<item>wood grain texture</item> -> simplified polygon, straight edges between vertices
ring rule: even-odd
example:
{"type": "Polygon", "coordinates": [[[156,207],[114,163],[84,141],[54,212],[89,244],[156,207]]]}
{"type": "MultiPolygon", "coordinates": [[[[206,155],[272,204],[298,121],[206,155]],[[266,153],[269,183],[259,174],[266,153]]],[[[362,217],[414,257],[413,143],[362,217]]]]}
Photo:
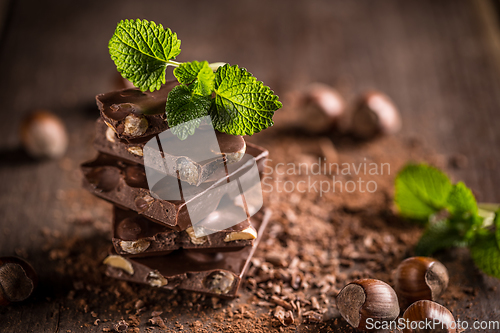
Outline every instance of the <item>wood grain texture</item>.
{"type": "MultiPolygon", "coordinates": [[[[194,1],[119,1],[14,1],[0,50],[0,93],[1,109],[0,134],[0,255],[17,254],[28,257],[40,273],[44,289],[38,291],[33,302],[0,311],[0,332],[87,332],[101,329],[84,326],[91,320],[88,314],[65,307],[65,297],[73,285],[54,272],[39,249],[44,243],[41,231],[44,227],[60,231],[62,236],[78,233],[93,235],[91,230],[80,230],[69,222],[81,218],[81,212],[104,223],[109,216],[110,206],[95,199],[80,188],[78,164],[96,154],[91,146],[94,121],[98,114],[94,102],[94,95],[113,89],[114,66],[108,55],[107,43],[119,19],[140,17],[163,23],[177,33],[182,41],[180,61],[193,60],[225,61],[245,67],[279,94],[298,89],[311,82],[322,82],[335,86],[350,100],[366,89],[378,89],[392,97],[401,110],[404,126],[402,137],[417,137],[446,157],[458,153],[467,156],[467,167],[453,171],[454,180],[464,180],[484,202],[500,202],[500,79],[497,23],[483,4],[465,1],[367,1],[290,0],[194,1]],[[70,146],[66,158],[60,161],[33,162],[19,147],[18,128],[21,118],[32,109],[47,108],[64,119],[70,134],[70,146]]],[[[498,292],[491,298],[492,288],[498,288],[497,280],[465,274],[468,283],[478,287],[477,304],[463,310],[470,317],[499,319],[500,315],[498,292]]],[[[456,274],[473,264],[461,252],[451,255],[450,260],[466,260],[456,274]]]]}

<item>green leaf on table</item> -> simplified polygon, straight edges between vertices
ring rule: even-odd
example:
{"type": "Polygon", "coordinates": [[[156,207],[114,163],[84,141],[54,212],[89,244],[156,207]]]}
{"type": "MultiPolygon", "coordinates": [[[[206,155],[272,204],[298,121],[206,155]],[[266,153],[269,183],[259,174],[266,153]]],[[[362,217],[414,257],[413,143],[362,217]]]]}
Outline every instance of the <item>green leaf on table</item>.
{"type": "Polygon", "coordinates": [[[442,172],[436,168],[423,164],[410,164],[403,168],[396,177],[395,186],[395,202],[400,211],[401,215],[408,218],[427,221],[430,216],[435,213],[446,207],[447,201],[452,185],[448,177],[442,172]]]}
{"type": "Polygon", "coordinates": [[[186,139],[190,135],[194,134],[194,132],[200,125],[200,118],[208,115],[208,111],[211,104],[211,95],[204,96],[194,93],[191,88],[183,84],[181,84],[173,88],[171,92],[169,93],[166,104],[166,115],[169,126],[172,128],[172,132],[182,140],[186,139]]]}
{"type": "Polygon", "coordinates": [[[429,256],[436,252],[436,251],[452,247],[462,247],[467,245],[467,243],[464,239],[464,236],[460,234],[457,230],[451,227],[448,220],[442,220],[429,224],[416,245],[415,251],[417,256],[429,256]]]}
{"type": "Polygon", "coordinates": [[[151,21],[136,19],[138,20],[123,20],[118,24],[114,34],[110,40],[108,46],[111,57],[123,77],[129,80],[142,91],[160,89],[161,85],[165,83],[165,70],[168,62],[176,57],[180,52],[180,41],[175,33],[168,29],[164,29],[161,23],[157,25],[151,21]]]}
{"type": "Polygon", "coordinates": [[[474,243],[470,247],[471,255],[477,267],[486,273],[495,277],[500,278],[500,251],[495,234],[490,232],[486,232],[477,234],[474,243]]]}
{"type": "Polygon", "coordinates": [[[447,200],[448,204],[448,209],[451,214],[456,218],[465,218],[469,217],[473,215],[477,215],[478,209],[477,203],[475,198],[471,190],[462,182],[458,182],[457,184],[453,185],[450,193],[447,200]]]}
{"type": "Polygon", "coordinates": [[[221,132],[234,135],[251,135],[269,127],[273,125],[272,117],[275,111],[282,107],[282,104],[272,90],[259,81],[250,73],[243,68],[239,68],[237,65],[231,66],[227,64],[218,68],[215,74],[215,101],[210,111],[211,118],[215,129],[221,132]]]}

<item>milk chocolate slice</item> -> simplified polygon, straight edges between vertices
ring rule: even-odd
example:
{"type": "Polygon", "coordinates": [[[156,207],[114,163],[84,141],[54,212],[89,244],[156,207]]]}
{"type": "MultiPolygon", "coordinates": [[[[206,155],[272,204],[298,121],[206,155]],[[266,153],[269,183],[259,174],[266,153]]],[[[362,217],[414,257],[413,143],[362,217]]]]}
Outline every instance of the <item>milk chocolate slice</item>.
{"type": "MultiPolygon", "coordinates": [[[[194,233],[191,227],[179,232],[162,225],[154,222],[130,210],[124,210],[114,206],[113,235],[112,241],[116,253],[126,257],[134,257],[158,255],[164,255],[181,248],[195,250],[205,253],[236,251],[248,246],[252,246],[257,236],[257,230],[260,224],[260,220],[252,219],[248,219],[230,228],[202,237],[197,238],[194,233]]],[[[225,214],[231,214],[231,207],[217,209],[214,213],[225,214]]]]}
{"type": "Polygon", "coordinates": [[[106,274],[111,277],[128,281],[171,290],[175,288],[203,293],[224,298],[232,298],[236,297],[238,289],[245,274],[249,267],[251,259],[262,237],[263,232],[267,225],[271,214],[271,210],[264,210],[255,215],[255,219],[262,221],[258,230],[258,238],[254,241],[253,245],[234,252],[212,253],[211,254],[196,252],[189,250],[177,250],[165,256],[138,258],[127,258],[117,255],[113,250],[106,261],[108,263],[106,274]]]}
{"type": "MultiPolygon", "coordinates": [[[[218,144],[217,147],[202,147],[198,144],[192,144],[192,136],[183,141],[177,142],[170,146],[177,146],[175,152],[169,149],[164,149],[162,157],[160,151],[156,152],[158,160],[165,158],[167,163],[175,167],[166,169],[170,175],[177,177],[194,185],[198,185],[210,178],[217,169],[224,167],[224,160],[227,164],[231,164],[240,161],[244,155],[247,147],[244,138],[240,136],[235,136],[215,131],[215,136],[218,144]],[[211,157],[202,161],[194,161],[187,156],[186,153],[193,154],[193,149],[205,149],[209,152],[212,152],[211,157]],[[187,163],[189,168],[196,170],[195,175],[186,176],[185,172],[177,173],[175,169],[181,162],[187,163]]],[[[125,160],[144,165],[144,146],[151,140],[157,140],[155,135],[136,139],[123,140],[118,137],[111,128],[107,126],[102,119],[98,119],[96,123],[96,135],[94,143],[94,147],[101,152],[118,157],[125,160]]],[[[209,134],[209,130],[214,130],[200,127],[197,135],[202,137],[204,133],[209,134]]],[[[160,165],[164,165],[163,160],[160,165]]],[[[168,142],[163,143],[168,145],[168,142]]]]}

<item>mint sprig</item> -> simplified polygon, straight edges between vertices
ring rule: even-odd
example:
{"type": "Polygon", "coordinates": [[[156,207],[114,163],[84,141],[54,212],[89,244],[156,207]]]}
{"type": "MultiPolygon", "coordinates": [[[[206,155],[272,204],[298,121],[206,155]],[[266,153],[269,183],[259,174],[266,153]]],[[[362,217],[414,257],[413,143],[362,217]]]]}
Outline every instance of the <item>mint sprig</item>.
{"type": "Polygon", "coordinates": [[[143,91],[149,90],[153,91],[161,88],[161,84],[165,84],[165,70],[168,65],[172,65],[176,66],[179,63],[172,61],[181,51],[180,46],[181,42],[173,32],[169,29],[164,29],[161,24],[157,25],[153,22],[138,19],[136,20],[123,20],[118,24],[114,34],[110,40],[108,46],[111,57],[122,76],[130,81],[137,87],[143,91]]]}
{"type": "Polygon", "coordinates": [[[415,249],[417,255],[427,256],[439,250],[461,246],[469,246],[472,258],[478,267],[486,273],[500,278],[500,210],[496,212],[493,227],[490,218],[486,218],[492,213],[487,214],[479,208],[476,200],[471,190],[462,182],[453,185],[446,175],[436,168],[423,164],[409,164],[400,171],[395,180],[395,203],[403,217],[423,222],[426,228],[415,249]]]}
{"type": "Polygon", "coordinates": [[[429,216],[441,210],[446,207],[446,202],[452,186],[451,182],[445,174],[436,168],[428,166],[410,164],[403,168],[399,173],[396,179],[395,197],[395,201],[402,215],[409,218],[419,220],[427,220],[429,216]]]}
{"type": "Polygon", "coordinates": [[[273,125],[272,116],[282,105],[272,90],[259,81],[247,70],[236,65],[232,66],[220,63],[209,64],[207,61],[177,62],[173,60],[180,52],[180,41],[175,33],[152,22],[137,19],[120,21],[109,43],[110,54],[120,73],[142,91],[159,89],[165,82],[165,70],[168,65],[176,67],[172,73],[180,84],[169,93],[166,106],[166,115],[170,127],[178,126],[174,131],[182,140],[192,133],[199,125],[199,121],[193,121],[197,118],[209,115],[216,130],[233,135],[252,135],[273,125]]]}

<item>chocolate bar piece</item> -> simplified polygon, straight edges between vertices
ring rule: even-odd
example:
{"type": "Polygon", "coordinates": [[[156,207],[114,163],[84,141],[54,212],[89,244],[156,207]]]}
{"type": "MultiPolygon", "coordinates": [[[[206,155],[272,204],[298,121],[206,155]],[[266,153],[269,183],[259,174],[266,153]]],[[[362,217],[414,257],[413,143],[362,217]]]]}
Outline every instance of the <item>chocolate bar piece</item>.
{"type": "Polygon", "coordinates": [[[96,96],[96,101],[101,114],[102,119],[115,131],[119,138],[128,140],[148,137],[162,132],[168,128],[168,123],[166,122],[165,109],[168,94],[178,83],[175,81],[171,81],[162,86],[159,90],[152,92],[147,91],[143,92],[138,89],[127,89],[114,91],[96,96]]]}
{"type": "MultiPolygon", "coordinates": [[[[157,255],[165,255],[180,248],[198,250],[207,253],[233,251],[240,250],[247,246],[251,246],[257,237],[257,229],[259,228],[260,220],[253,219],[248,219],[238,224],[224,230],[201,237],[196,237],[192,227],[187,228],[185,231],[177,232],[163,225],[155,223],[136,213],[130,210],[124,210],[114,206],[113,236],[112,240],[114,248],[117,253],[126,257],[135,257],[157,255]]],[[[232,206],[219,208],[210,214],[209,218],[217,219],[221,214],[228,215],[232,214],[232,206]]]]}
{"type": "MultiPolygon", "coordinates": [[[[82,164],[82,170],[84,175],[83,186],[97,196],[126,209],[134,210],[143,216],[177,231],[181,231],[191,226],[192,219],[195,223],[216,209],[222,197],[226,192],[221,184],[226,181],[226,174],[222,168],[223,176],[216,181],[204,183],[200,186],[190,185],[170,176],[165,176],[155,183],[151,183],[151,192],[149,187],[144,166],[125,162],[108,155],[101,153],[95,160],[82,164]],[[175,197],[175,193],[179,191],[180,183],[185,200],[180,197],[175,197]],[[200,219],[195,219],[200,215],[200,219]]],[[[252,153],[257,162],[257,168],[262,172],[268,152],[259,146],[249,146],[248,153],[252,153]]],[[[243,173],[247,166],[243,160],[233,165],[235,169],[229,176],[243,173]]]]}
{"type": "Polygon", "coordinates": [[[113,252],[103,261],[107,266],[106,275],[119,279],[167,289],[182,289],[227,298],[234,298],[237,294],[238,289],[245,274],[250,264],[250,260],[256,249],[271,215],[271,211],[267,210],[254,216],[262,221],[258,230],[258,236],[253,245],[234,252],[212,253],[202,253],[189,250],[177,250],[165,256],[138,258],[126,258],[113,252]]]}
{"type": "Polygon", "coordinates": [[[205,147],[196,142],[191,142],[195,139],[193,135],[182,141],[171,138],[170,141],[176,141],[171,144],[166,140],[161,140],[157,135],[129,140],[119,139],[111,127],[107,126],[101,118],[96,121],[96,137],[93,146],[100,152],[115,156],[125,160],[144,165],[144,146],[152,139],[155,146],[160,140],[163,150],[152,151],[149,160],[156,159],[150,166],[157,169],[165,170],[169,174],[194,185],[198,185],[210,178],[217,169],[224,167],[224,160],[228,165],[240,161],[246,152],[246,143],[242,136],[230,135],[209,129],[199,128],[195,138],[200,141],[210,142],[210,137],[204,140],[204,136],[209,136],[215,133],[216,145],[205,147]],[[207,153],[201,161],[195,161],[187,156],[186,152],[191,155],[196,154],[192,149],[204,149],[207,153]],[[182,172],[183,164],[192,172],[182,172]],[[164,169],[165,165],[172,166],[164,169]],[[177,173],[177,168],[181,171],[177,173]]]}

